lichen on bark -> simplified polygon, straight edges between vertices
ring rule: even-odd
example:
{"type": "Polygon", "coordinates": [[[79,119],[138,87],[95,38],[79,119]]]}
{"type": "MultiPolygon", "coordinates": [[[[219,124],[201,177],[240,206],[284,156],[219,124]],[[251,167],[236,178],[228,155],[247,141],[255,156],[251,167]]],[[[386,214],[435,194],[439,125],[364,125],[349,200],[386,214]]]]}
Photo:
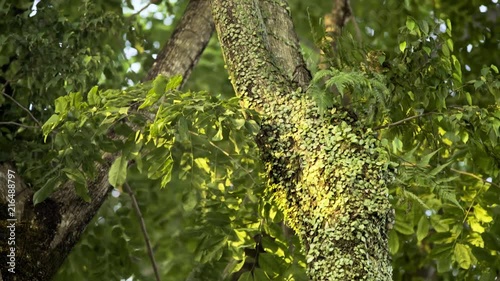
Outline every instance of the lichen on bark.
{"type": "MultiPolygon", "coordinates": [[[[274,59],[266,41],[266,28],[257,0],[212,0],[212,12],[230,77],[236,92],[242,99],[243,105],[259,111],[263,117],[257,141],[269,175],[269,189],[276,203],[285,215],[286,222],[300,236],[308,264],[307,270],[311,280],[392,280],[392,271],[387,242],[388,227],[393,221],[392,211],[388,198],[387,184],[391,177],[385,152],[380,147],[371,130],[366,128],[348,111],[334,108],[321,116],[315,103],[280,69],[287,68],[274,59]]],[[[277,16],[289,16],[285,13],[277,16]]]]}

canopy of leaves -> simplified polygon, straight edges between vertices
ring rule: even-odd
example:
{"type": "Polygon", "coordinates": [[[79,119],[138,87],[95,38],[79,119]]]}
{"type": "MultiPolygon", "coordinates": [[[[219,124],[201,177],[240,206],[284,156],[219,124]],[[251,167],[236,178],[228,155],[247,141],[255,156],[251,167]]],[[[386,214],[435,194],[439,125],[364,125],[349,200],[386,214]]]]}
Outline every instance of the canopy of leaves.
{"type": "MultiPolygon", "coordinates": [[[[80,244],[76,246],[55,280],[152,280],[153,274],[130,198],[120,190],[126,180],[135,192],[149,231],[162,276],[167,280],[305,280],[304,261],[297,238],[282,224],[282,216],[269,200],[260,173],[259,156],[253,141],[259,118],[254,112],[241,109],[229,83],[217,40],[213,38],[182,92],[174,89],[179,80],[160,77],[149,83],[140,82],[181,15],[187,1],[165,1],[155,4],[138,1],[40,1],[33,12],[33,1],[0,2],[0,83],[0,161],[14,160],[24,177],[38,190],[33,201],[41,202],[63,181],[72,180],[81,196],[86,199],[86,183],[94,174],[94,164],[108,154],[119,155],[110,171],[110,183],[116,188],[89,226],[80,244]],[[134,14],[148,4],[147,10],[134,14]]],[[[500,144],[500,42],[498,21],[500,6],[496,1],[374,1],[351,1],[354,16],[337,42],[336,52],[328,56],[329,68],[318,70],[323,18],[334,1],[306,1],[292,0],[290,6],[308,65],[316,75],[309,91],[323,110],[344,103],[378,133],[378,138],[391,154],[398,175],[390,191],[396,212],[396,222],[389,238],[390,250],[393,255],[394,280],[497,280],[500,270],[500,144]]]]}

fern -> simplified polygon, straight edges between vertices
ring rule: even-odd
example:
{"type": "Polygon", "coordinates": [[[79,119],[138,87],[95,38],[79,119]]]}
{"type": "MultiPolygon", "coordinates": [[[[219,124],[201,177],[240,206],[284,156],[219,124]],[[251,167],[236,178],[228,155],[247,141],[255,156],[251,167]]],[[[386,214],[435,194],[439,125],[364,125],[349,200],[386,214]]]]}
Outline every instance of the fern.
{"type": "Polygon", "coordinates": [[[419,204],[420,206],[426,210],[432,210],[419,196],[405,189],[403,189],[403,195],[405,199],[408,199],[414,202],[419,204]]]}
{"type": "Polygon", "coordinates": [[[452,203],[462,210],[463,210],[462,206],[459,203],[456,198],[456,192],[453,186],[437,184],[433,186],[433,187],[439,198],[444,201],[448,201],[448,202],[452,203]]]}
{"type": "Polygon", "coordinates": [[[318,105],[320,112],[324,112],[324,110],[336,104],[341,104],[342,98],[348,95],[352,102],[348,106],[355,111],[358,115],[362,115],[370,123],[374,121],[382,120],[387,112],[386,106],[389,96],[389,91],[386,86],[386,82],[382,75],[375,73],[367,73],[357,70],[343,71],[333,68],[320,70],[314,75],[313,82],[314,86],[310,88],[309,92],[318,105]]]}

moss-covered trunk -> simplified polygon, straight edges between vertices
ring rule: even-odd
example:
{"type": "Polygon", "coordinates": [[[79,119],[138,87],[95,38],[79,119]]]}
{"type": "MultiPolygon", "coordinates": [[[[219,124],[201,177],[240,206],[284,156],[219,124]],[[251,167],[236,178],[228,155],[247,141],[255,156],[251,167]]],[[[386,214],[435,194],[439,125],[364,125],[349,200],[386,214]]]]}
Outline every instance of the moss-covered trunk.
{"type": "MultiPolygon", "coordinates": [[[[387,171],[387,158],[369,129],[364,128],[352,115],[339,109],[333,109],[322,116],[313,101],[305,95],[300,87],[304,80],[298,81],[291,70],[295,62],[301,61],[295,42],[296,38],[293,32],[268,25],[291,22],[285,1],[278,0],[269,1],[247,0],[212,0],[212,12],[232,83],[243,104],[260,112],[264,115],[258,140],[264,162],[268,169],[270,185],[276,203],[284,213],[287,224],[293,228],[301,238],[308,263],[308,274],[312,280],[391,280],[391,266],[387,243],[388,226],[392,223],[392,212],[388,197],[387,180],[390,175],[387,171]],[[283,46],[292,46],[288,55],[276,54],[278,42],[269,39],[281,41],[283,46]],[[271,5],[274,15],[268,14],[271,5]],[[283,37],[286,33],[293,36],[283,37]]],[[[295,68],[300,69],[296,63],[295,68]]]]}

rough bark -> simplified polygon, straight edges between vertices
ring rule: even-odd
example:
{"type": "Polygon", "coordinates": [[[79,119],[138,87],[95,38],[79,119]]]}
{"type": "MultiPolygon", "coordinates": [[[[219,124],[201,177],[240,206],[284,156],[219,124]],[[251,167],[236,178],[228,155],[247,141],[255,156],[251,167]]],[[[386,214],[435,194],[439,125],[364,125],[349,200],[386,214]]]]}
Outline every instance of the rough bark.
{"type": "MultiPolygon", "coordinates": [[[[88,186],[91,202],[87,203],[76,195],[72,183],[68,182],[60,186],[54,194],[40,204],[33,206],[32,198],[36,188],[28,185],[12,163],[0,163],[0,227],[1,231],[0,238],[0,280],[9,281],[34,281],[51,280],[71,250],[78,241],[85,228],[107,197],[110,187],[107,176],[111,164],[115,156],[110,156],[101,164],[97,168],[98,174],[96,178],[88,181],[88,186]],[[6,221],[10,218],[7,197],[8,191],[7,170],[15,171],[15,215],[16,221],[6,221]],[[8,245],[8,238],[11,232],[7,228],[13,222],[15,226],[15,274],[7,271],[7,263],[10,259],[9,255],[12,245],[8,245]]],[[[210,16],[210,10],[206,1],[200,0],[191,0],[180,23],[176,28],[170,41],[166,44],[154,65],[148,74],[147,79],[151,79],[160,74],[169,76],[179,74],[186,80],[204,49],[213,31],[213,26],[210,16]]]]}
{"type": "Polygon", "coordinates": [[[326,34],[325,38],[331,45],[332,52],[336,50],[335,44],[336,38],[340,35],[342,30],[352,16],[352,12],[349,0],[335,0],[333,7],[331,12],[325,15],[324,20],[325,30],[326,34]]]}
{"type": "Polygon", "coordinates": [[[295,32],[292,20],[290,16],[290,10],[284,0],[274,1],[259,1],[259,6],[262,12],[261,14],[266,30],[266,38],[265,42],[269,51],[281,73],[285,74],[288,79],[294,82],[302,88],[306,88],[311,79],[311,75],[305,63],[300,51],[300,46],[298,38],[295,32]]]}
{"type": "Polygon", "coordinates": [[[184,14],[173,33],[169,41],[167,42],[158,55],[152,67],[144,80],[151,80],[161,74],[170,77],[174,75],[182,75],[185,81],[198,61],[203,51],[207,45],[214,30],[214,25],[211,15],[208,1],[200,0],[191,0],[188,5],[184,14]]]}
{"type": "MultiPolygon", "coordinates": [[[[271,47],[269,31],[278,28],[267,26],[274,21],[264,21],[262,17],[264,4],[256,0],[212,0],[212,11],[228,72],[236,92],[242,99],[243,105],[259,111],[263,116],[260,133],[257,140],[269,177],[269,189],[276,203],[284,213],[287,224],[293,228],[301,239],[308,264],[307,270],[311,280],[391,280],[392,271],[387,242],[387,231],[393,220],[386,184],[391,175],[387,170],[387,158],[369,129],[364,128],[353,115],[339,108],[333,108],[322,116],[313,101],[297,86],[284,69],[293,62],[283,62],[283,56],[273,53],[279,49],[271,47]]],[[[284,22],[291,16],[287,13],[276,13],[274,23],[284,22]]],[[[280,1],[266,1],[265,5],[285,5],[280,1]]],[[[287,40],[279,37],[275,40],[287,40]]]]}

